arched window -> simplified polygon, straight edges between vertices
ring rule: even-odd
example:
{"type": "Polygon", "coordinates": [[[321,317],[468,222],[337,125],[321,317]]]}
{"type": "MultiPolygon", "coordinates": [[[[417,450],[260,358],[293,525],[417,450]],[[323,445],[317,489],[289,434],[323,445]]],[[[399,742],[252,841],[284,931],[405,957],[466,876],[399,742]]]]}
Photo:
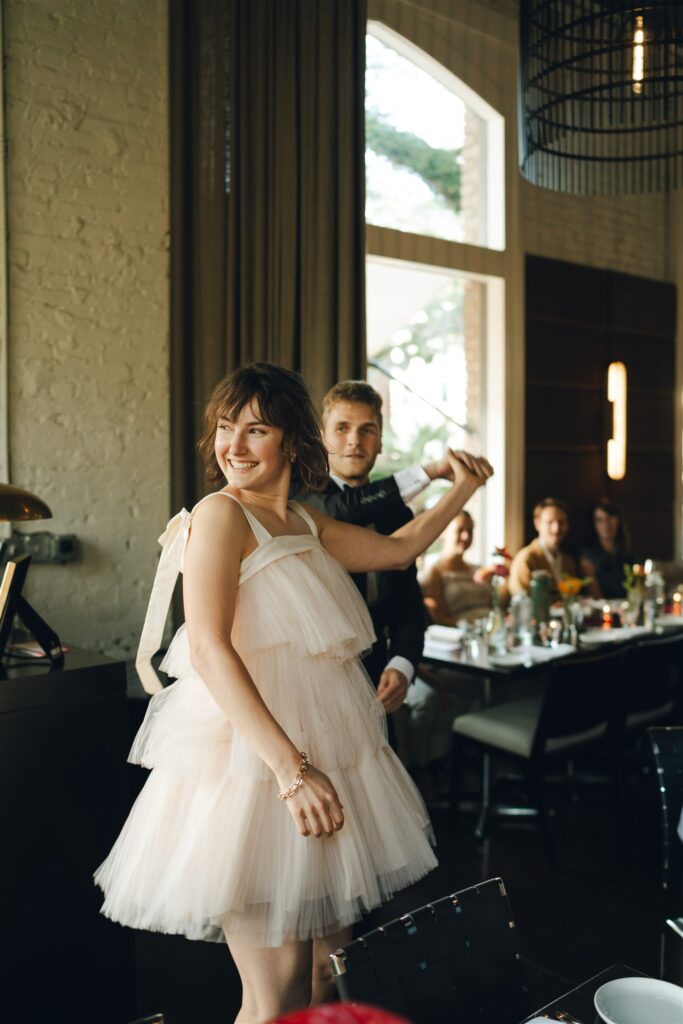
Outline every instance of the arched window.
{"type": "MultiPolygon", "coordinates": [[[[439,454],[445,445],[491,450],[486,442],[496,420],[487,405],[487,391],[499,388],[486,364],[503,343],[502,281],[495,276],[470,270],[473,247],[490,252],[494,262],[504,247],[504,119],[444,66],[394,31],[376,22],[369,22],[367,40],[366,101],[366,220],[368,227],[367,287],[368,379],[383,394],[385,410],[384,448],[376,469],[383,474],[439,454]]],[[[475,558],[484,559],[492,546],[505,540],[484,504],[483,491],[471,503],[479,525],[475,558]]],[[[431,487],[426,500],[435,498],[431,487]]]]}

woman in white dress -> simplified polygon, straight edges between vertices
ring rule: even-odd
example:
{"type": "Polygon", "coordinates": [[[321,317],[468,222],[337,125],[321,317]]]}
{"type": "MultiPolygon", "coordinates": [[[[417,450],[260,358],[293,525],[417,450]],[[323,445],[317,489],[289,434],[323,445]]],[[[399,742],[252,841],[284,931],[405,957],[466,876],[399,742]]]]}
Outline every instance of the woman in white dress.
{"type": "Polygon", "coordinates": [[[244,987],[238,1024],[262,1024],[285,1012],[326,998],[329,982],[323,969],[330,951],[349,940],[351,923],[435,866],[428,815],[414,785],[387,743],[383,711],[357,657],[374,639],[367,609],[347,573],[402,568],[426,548],[492,472],[487,460],[461,452],[452,456],[454,484],[439,504],[389,537],[343,523],[287,500],[293,481],[299,491],[322,489],[326,480],[326,455],[310,398],[300,375],[259,362],[235,371],[218,385],[207,407],[201,449],[214,482],[220,473],[228,484],[170,522],[141,643],[141,674],[149,689],[149,635],[158,638],[176,568],[182,568],[185,618],[161,667],[178,681],[154,695],[130,758],[153,769],[111,852],[94,876],[106,895],[102,913],[124,924],[228,943],[244,987]]]}

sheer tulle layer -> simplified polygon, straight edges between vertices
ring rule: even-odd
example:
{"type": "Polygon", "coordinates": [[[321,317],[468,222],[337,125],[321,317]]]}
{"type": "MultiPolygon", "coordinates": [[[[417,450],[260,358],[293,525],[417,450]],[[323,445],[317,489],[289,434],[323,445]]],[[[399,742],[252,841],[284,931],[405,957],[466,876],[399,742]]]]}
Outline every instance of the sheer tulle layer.
{"type": "MultiPolygon", "coordinates": [[[[305,658],[294,662],[285,647],[243,654],[245,663],[271,713],[297,747],[307,752],[315,764],[325,772],[358,764],[364,753],[377,751],[386,741],[385,715],[375,692],[359,660],[353,658],[341,663],[322,656],[305,658]]],[[[272,779],[272,773],[238,732],[234,731],[199,676],[193,673],[152,697],[146,716],[132,747],[129,760],[150,768],[161,767],[186,779],[219,784],[223,777],[239,778],[249,776],[263,781],[272,779]]]]}
{"type": "MultiPolygon", "coordinates": [[[[258,569],[238,587],[232,638],[232,643],[242,656],[284,645],[297,657],[323,655],[344,660],[370,649],[375,639],[370,616],[351,579],[338,563],[315,541],[314,548],[285,558],[273,545],[259,560],[258,569]]],[[[186,634],[181,627],[160,667],[176,679],[192,673],[186,634]]],[[[263,545],[253,554],[259,556],[267,546],[263,545]]],[[[285,542],[300,537],[272,539],[285,542]]]]}
{"type": "Polygon", "coordinates": [[[189,784],[177,774],[158,768],[152,773],[110,855],[94,876],[105,893],[103,912],[113,920],[137,928],[184,934],[187,938],[221,941],[224,929],[245,934],[256,944],[278,946],[287,938],[305,939],[344,927],[432,869],[437,863],[428,841],[431,835],[428,817],[416,789],[391,750],[384,745],[352,766],[329,773],[345,808],[345,827],[329,839],[301,838],[284,803],[278,800],[275,781],[225,776],[218,785],[189,784]]]}

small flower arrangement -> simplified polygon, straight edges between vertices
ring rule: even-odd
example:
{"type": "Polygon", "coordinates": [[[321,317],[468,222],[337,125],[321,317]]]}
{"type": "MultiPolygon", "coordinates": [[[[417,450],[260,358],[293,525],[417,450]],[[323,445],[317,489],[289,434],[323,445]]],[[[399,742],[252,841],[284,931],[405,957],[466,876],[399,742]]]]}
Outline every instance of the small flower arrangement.
{"type": "Polygon", "coordinates": [[[492,560],[491,564],[483,566],[477,569],[473,575],[473,580],[478,583],[483,584],[500,585],[509,575],[509,565],[513,557],[506,547],[495,547],[492,553],[492,560]]]}
{"type": "Polygon", "coordinates": [[[640,593],[644,590],[646,574],[644,566],[639,564],[630,565],[626,563],[622,566],[624,571],[623,585],[626,592],[629,596],[640,593]]]}
{"type": "Polygon", "coordinates": [[[493,575],[501,576],[505,578],[509,577],[509,567],[513,557],[504,545],[503,547],[495,547],[493,553],[493,575]]]}
{"type": "Polygon", "coordinates": [[[566,600],[578,596],[582,588],[592,582],[592,577],[579,578],[568,574],[562,574],[557,584],[560,595],[566,600]]]}

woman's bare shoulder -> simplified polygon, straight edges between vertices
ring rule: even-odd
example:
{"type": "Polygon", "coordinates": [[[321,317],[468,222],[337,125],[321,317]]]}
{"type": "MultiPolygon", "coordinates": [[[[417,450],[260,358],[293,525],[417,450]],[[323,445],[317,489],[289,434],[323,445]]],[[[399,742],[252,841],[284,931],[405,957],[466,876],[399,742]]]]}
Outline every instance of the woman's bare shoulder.
{"type": "Polygon", "coordinates": [[[207,530],[223,532],[228,532],[234,536],[248,533],[248,524],[245,514],[238,501],[233,499],[227,491],[220,491],[206,497],[195,506],[192,516],[192,532],[203,532],[207,530]]]}

